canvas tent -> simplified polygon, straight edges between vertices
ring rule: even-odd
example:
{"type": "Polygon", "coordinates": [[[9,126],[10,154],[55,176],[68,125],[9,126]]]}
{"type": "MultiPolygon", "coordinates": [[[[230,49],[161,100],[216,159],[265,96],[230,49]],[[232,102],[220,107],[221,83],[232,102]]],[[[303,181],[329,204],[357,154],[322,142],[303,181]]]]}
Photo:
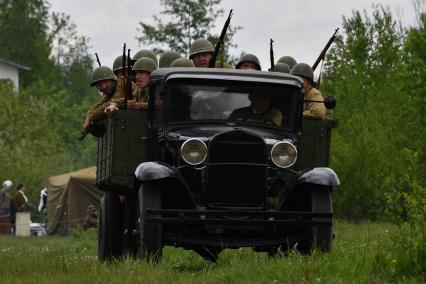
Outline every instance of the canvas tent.
{"type": "Polygon", "coordinates": [[[48,199],[47,203],[48,211],[48,223],[47,230],[48,234],[68,234],[70,230],[79,226],[85,218],[88,205],[92,204],[99,209],[100,201],[103,193],[95,188],[96,172],[96,166],[57,176],[49,177],[48,182],[48,199]]]}

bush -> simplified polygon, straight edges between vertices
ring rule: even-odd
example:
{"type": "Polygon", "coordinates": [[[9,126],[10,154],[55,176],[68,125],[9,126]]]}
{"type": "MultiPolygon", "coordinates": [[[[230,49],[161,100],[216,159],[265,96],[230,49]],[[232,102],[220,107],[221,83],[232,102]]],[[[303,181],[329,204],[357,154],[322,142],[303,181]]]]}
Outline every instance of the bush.
{"type": "MultiPolygon", "coordinates": [[[[387,184],[394,185],[386,196],[387,202],[389,206],[387,212],[398,225],[398,232],[391,240],[385,243],[380,248],[376,260],[376,266],[379,271],[393,278],[402,278],[419,277],[426,280],[426,187],[417,183],[411,174],[397,178],[390,176],[387,184]]],[[[417,163],[417,154],[410,153],[411,158],[408,167],[411,172],[415,174],[416,170],[412,165],[417,163]]]]}

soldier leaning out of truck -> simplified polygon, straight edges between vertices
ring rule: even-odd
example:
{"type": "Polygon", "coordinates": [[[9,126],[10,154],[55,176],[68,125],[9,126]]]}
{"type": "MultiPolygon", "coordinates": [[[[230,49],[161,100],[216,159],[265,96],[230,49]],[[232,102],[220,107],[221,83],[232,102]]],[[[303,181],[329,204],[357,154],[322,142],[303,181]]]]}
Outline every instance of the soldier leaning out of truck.
{"type": "Polygon", "coordinates": [[[270,107],[270,95],[266,94],[250,94],[249,99],[251,102],[251,106],[237,109],[232,112],[229,117],[230,120],[245,121],[254,122],[258,122],[280,126],[282,125],[283,119],[281,111],[274,107],[270,107]]]}
{"type": "Polygon", "coordinates": [[[312,68],[308,64],[304,63],[297,63],[291,70],[291,74],[298,76],[302,78],[304,82],[304,100],[309,101],[304,103],[304,107],[303,116],[309,119],[324,119],[326,114],[326,109],[323,103],[324,100],[320,92],[316,89],[312,87],[314,80],[314,76],[312,68]]]}
{"type": "MultiPolygon", "coordinates": [[[[136,94],[133,94],[133,99],[127,101],[127,109],[148,109],[148,91],[150,76],[151,72],[157,69],[157,65],[153,59],[147,57],[143,57],[136,61],[132,68],[133,75],[135,79],[136,84],[139,90],[136,94]]],[[[124,107],[124,95],[123,88],[117,88],[118,92],[115,94],[113,99],[110,104],[105,110],[106,113],[114,112],[120,108],[124,107]]]]}
{"type": "Polygon", "coordinates": [[[95,121],[100,120],[106,117],[104,110],[108,106],[110,101],[113,97],[116,89],[116,85],[117,77],[109,67],[103,66],[98,66],[92,73],[90,86],[96,86],[102,94],[102,100],[88,111],[83,127],[86,129],[90,124],[91,121],[95,121]]]}

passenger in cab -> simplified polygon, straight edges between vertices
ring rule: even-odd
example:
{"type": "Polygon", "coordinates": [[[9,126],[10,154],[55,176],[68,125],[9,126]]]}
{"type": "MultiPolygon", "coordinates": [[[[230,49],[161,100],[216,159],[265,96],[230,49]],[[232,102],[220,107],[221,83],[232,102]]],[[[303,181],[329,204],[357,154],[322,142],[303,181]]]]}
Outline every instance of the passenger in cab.
{"type": "Polygon", "coordinates": [[[282,125],[283,118],[282,114],[280,110],[270,105],[271,98],[269,94],[249,94],[249,100],[251,101],[251,105],[247,107],[237,109],[232,112],[229,117],[229,120],[243,121],[252,122],[256,122],[270,124],[278,126],[282,125]]]}

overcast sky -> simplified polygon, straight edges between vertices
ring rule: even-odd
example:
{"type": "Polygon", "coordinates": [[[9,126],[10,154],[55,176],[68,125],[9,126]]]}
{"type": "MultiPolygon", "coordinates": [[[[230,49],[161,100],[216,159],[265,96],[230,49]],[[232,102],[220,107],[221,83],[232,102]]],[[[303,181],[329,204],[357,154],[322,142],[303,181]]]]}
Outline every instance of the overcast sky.
{"type": "MultiPolygon", "coordinates": [[[[256,54],[261,61],[263,70],[269,69],[269,39],[274,38],[275,60],[284,55],[291,55],[299,62],[313,63],[335,29],[342,24],[342,15],[350,17],[353,10],[372,10],[372,5],[379,3],[390,7],[396,18],[400,19],[405,26],[416,24],[414,7],[411,0],[265,0],[261,1],[249,0],[223,0],[221,5],[225,10],[227,16],[229,9],[234,9],[232,24],[241,26],[245,29],[238,32],[233,41],[240,46],[230,53],[238,55],[243,51],[256,54]]],[[[52,10],[56,12],[63,12],[70,15],[80,34],[88,36],[92,47],[92,53],[97,52],[103,65],[112,65],[114,58],[122,53],[122,45],[125,41],[128,47],[132,49],[132,54],[145,47],[139,46],[136,37],[139,33],[137,29],[139,21],[153,24],[153,15],[160,16],[161,7],[160,1],[148,0],[122,0],[118,1],[110,0],[50,0],[52,10]]],[[[218,19],[216,29],[219,34],[226,16],[222,19],[218,19]]]]}

